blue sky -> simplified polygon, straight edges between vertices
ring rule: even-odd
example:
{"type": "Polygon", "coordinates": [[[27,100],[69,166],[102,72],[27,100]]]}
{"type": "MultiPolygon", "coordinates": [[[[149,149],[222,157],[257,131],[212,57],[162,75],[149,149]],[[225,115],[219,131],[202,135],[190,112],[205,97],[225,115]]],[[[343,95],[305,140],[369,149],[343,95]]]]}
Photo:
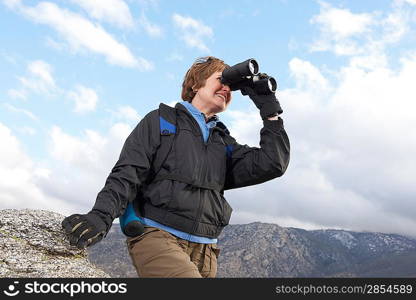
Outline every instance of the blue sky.
{"type": "MultiPolygon", "coordinates": [[[[2,0],[0,6],[0,157],[0,208],[33,208],[50,209],[64,214],[88,212],[118,156],[125,138],[141,118],[161,102],[173,104],[180,100],[180,87],[185,73],[196,57],[214,55],[231,65],[253,57],[260,63],[260,70],[276,77],[279,85],[278,96],[284,111],[282,116],[292,144],[292,157],[288,171],[283,177],[264,184],[228,192],[226,196],[234,209],[232,224],[260,221],[307,229],[332,228],[402,233],[416,236],[416,210],[414,182],[416,166],[413,154],[416,150],[415,118],[416,38],[416,0],[330,1],[285,0],[265,1],[222,1],[102,0],[32,1],[2,0]]],[[[256,108],[250,100],[235,91],[230,109],[219,115],[240,143],[258,146],[261,121],[256,108]]]]}

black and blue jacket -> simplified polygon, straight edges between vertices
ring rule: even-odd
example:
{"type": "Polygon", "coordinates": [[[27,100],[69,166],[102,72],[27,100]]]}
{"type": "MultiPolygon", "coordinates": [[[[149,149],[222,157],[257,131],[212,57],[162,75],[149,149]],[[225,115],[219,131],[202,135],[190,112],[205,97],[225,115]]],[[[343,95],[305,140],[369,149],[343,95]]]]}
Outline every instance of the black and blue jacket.
{"type": "Polygon", "coordinates": [[[123,214],[129,202],[137,201],[141,216],[190,234],[210,238],[217,238],[221,231],[228,223],[231,216],[232,209],[224,197],[224,190],[259,184],[283,175],[289,163],[290,151],[289,139],[284,129],[282,119],[274,121],[264,120],[264,126],[261,130],[260,148],[238,144],[223,125],[211,128],[207,143],[203,139],[201,130],[197,122],[185,107],[179,103],[175,106],[177,114],[176,132],[171,149],[159,172],[155,175],[152,165],[161,142],[159,112],[155,110],[146,115],[128,137],[121,152],[120,157],[107,179],[104,188],[99,192],[94,208],[109,215],[114,219],[123,214]]]}

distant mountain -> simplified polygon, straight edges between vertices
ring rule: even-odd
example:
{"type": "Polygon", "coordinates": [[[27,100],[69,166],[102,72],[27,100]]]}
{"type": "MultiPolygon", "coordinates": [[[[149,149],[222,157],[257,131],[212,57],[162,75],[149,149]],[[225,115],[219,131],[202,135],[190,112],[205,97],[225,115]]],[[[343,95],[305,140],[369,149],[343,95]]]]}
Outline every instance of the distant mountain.
{"type": "MultiPolygon", "coordinates": [[[[302,229],[281,227],[275,224],[268,224],[256,222],[242,225],[230,225],[226,227],[220,236],[218,245],[221,250],[218,263],[218,270],[217,277],[416,277],[416,239],[394,234],[352,232],[343,230],[321,230],[307,231],[302,229]]],[[[136,277],[137,275],[127,251],[124,236],[120,231],[119,226],[115,224],[105,239],[89,249],[89,260],[114,277],[136,277]]]]}

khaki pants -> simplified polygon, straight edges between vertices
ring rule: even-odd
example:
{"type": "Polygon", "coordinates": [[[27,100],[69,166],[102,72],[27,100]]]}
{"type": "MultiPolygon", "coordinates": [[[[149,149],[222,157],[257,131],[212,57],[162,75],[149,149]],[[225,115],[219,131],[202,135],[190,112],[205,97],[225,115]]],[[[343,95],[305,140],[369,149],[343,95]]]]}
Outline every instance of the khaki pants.
{"type": "Polygon", "coordinates": [[[220,251],[215,244],[203,244],[190,242],[179,238],[163,230],[153,227],[145,226],[145,230],[143,234],[137,237],[126,239],[128,250],[139,277],[156,277],[160,278],[171,277],[202,278],[215,277],[217,270],[217,258],[220,251]]]}

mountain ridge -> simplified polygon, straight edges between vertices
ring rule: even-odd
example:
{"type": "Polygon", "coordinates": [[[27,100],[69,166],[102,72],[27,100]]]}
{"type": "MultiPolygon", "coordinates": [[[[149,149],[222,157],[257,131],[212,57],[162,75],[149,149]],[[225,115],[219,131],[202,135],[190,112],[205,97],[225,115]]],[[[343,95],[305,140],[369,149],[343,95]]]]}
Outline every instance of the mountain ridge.
{"type": "MultiPolygon", "coordinates": [[[[218,262],[218,270],[217,277],[252,277],[256,278],[267,277],[416,277],[416,239],[403,235],[372,232],[357,232],[339,229],[328,229],[308,230],[291,227],[284,227],[270,223],[254,222],[247,224],[238,224],[228,225],[218,238],[218,246],[221,250],[218,262]]],[[[89,260],[113,276],[118,277],[137,277],[136,273],[132,265],[125,246],[125,238],[119,228],[118,224],[114,224],[106,239],[89,249],[89,260]]]]}

